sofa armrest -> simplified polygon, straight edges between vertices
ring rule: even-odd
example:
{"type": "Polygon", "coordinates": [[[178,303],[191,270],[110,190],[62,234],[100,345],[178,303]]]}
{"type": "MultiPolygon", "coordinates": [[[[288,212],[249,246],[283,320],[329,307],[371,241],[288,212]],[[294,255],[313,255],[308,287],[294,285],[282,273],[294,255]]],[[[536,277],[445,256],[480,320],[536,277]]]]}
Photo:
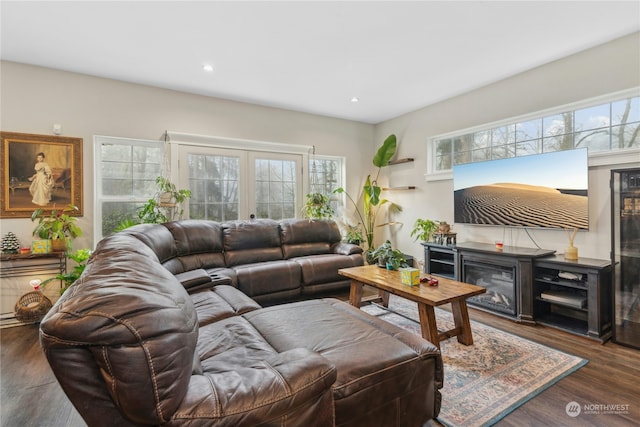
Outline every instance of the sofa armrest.
{"type": "Polygon", "coordinates": [[[275,424],[280,425],[276,420],[286,421],[287,425],[301,425],[332,426],[334,422],[332,393],[331,388],[337,377],[336,369],[328,360],[319,354],[306,349],[298,348],[277,354],[272,357],[245,367],[236,367],[232,370],[209,372],[205,371],[203,375],[193,375],[187,392],[180,406],[173,415],[168,425],[178,425],[198,419],[205,421],[210,425],[239,426],[255,425],[268,420],[273,420],[275,424]]]}
{"type": "Polygon", "coordinates": [[[340,242],[336,242],[338,243],[333,244],[331,248],[331,252],[337,254],[343,255],[347,255],[358,254],[363,252],[363,250],[360,246],[348,243],[340,242]]]}
{"type": "Polygon", "coordinates": [[[211,288],[213,285],[210,275],[203,269],[196,269],[177,274],[175,276],[178,280],[189,293],[206,288],[211,288]]]}

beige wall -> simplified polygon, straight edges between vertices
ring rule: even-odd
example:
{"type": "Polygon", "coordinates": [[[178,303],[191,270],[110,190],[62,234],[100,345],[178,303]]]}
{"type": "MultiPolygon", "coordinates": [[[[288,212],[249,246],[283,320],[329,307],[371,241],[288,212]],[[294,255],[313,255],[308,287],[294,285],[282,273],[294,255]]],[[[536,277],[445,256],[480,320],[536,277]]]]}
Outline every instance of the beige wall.
{"type": "MultiPolygon", "coordinates": [[[[451,179],[440,181],[425,181],[427,158],[427,141],[434,136],[465,129],[633,88],[640,87],[640,32],[557,61],[383,123],[377,126],[375,140],[380,140],[390,133],[396,133],[399,138],[399,157],[414,157],[416,162],[392,167],[386,171],[391,186],[416,185],[418,190],[387,193],[388,198],[403,206],[403,212],[393,217],[404,225],[387,228],[388,233],[402,250],[423,259],[422,247],[408,236],[417,217],[453,222],[453,183],[451,179]]],[[[578,233],[575,243],[581,256],[608,259],[610,248],[610,207],[609,184],[610,166],[589,166],[589,193],[590,231],[578,233]]],[[[482,226],[466,226],[454,225],[459,241],[476,241],[490,243],[505,233],[505,244],[527,247],[535,247],[523,229],[482,226]]],[[[562,253],[569,242],[564,231],[532,230],[531,234],[540,247],[562,253]]],[[[640,152],[626,155],[627,162],[614,167],[640,167],[640,152]]],[[[541,173],[562,173],[562,171],[541,171],[541,173]]]]}
{"type": "MultiPolygon", "coordinates": [[[[453,221],[452,180],[425,182],[427,140],[434,136],[640,86],[640,33],[620,39],[374,126],[360,123],[182,93],[178,92],[3,61],[0,70],[0,126],[2,130],[51,135],[53,123],[62,124],[64,135],[84,138],[84,184],[85,216],[80,222],[88,235],[75,243],[76,247],[92,246],[93,186],[93,135],[101,135],[158,140],[165,130],[224,137],[317,146],[317,153],[347,157],[348,192],[356,195],[369,168],[372,152],[391,132],[399,136],[399,157],[414,157],[416,162],[388,168],[385,179],[392,185],[417,185],[416,191],[388,193],[388,197],[403,206],[403,212],[393,218],[404,223],[379,234],[378,242],[389,235],[403,251],[422,258],[421,246],[410,239],[411,226],[417,217],[453,221]]],[[[590,199],[591,231],[578,234],[576,242],[582,256],[608,258],[610,226],[608,183],[609,167],[590,167],[590,199]]],[[[502,235],[502,228],[455,225],[459,239],[492,242],[496,234],[502,235]]],[[[566,244],[564,232],[535,230],[532,234],[541,247],[562,251],[566,244]]],[[[27,219],[1,220],[0,233],[13,230],[21,241],[30,241],[33,224],[27,219]]],[[[533,246],[522,230],[514,229],[507,232],[506,244],[533,246]]],[[[636,158],[634,163],[625,166],[640,165],[636,158]]]]}
{"type": "MultiPolygon", "coordinates": [[[[32,66],[8,62],[1,62],[1,130],[8,131],[51,135],[53,123],[62,124],[63,135],[84,138],[84,207],[85,215],[80,224],[87,235],[73,243],[75,248],[93,247],[93,136],[100,135],[156,140],[160,139],[165,130],[213,136],[311,146],[316,145],[316,154],[342,156],[346,158],[351,182],[347,184],[350,191],[357,191],[363,170],[362,158],[358,153],[372,151],[373,125],[218,99],[32,66]]],[[[30,242],[33,225],[29,219],[2,219],[0,234],[12,229],[22,242],[30,242]]]]}

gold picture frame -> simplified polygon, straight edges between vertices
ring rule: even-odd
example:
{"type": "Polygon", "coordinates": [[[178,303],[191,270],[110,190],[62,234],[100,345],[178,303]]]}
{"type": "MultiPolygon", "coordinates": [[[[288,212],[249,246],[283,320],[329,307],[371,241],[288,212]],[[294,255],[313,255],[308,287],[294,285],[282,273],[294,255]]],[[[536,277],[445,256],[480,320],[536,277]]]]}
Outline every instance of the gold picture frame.
{"type": "Polygon", "coordinates": [[[83,138],[79,138],[6,132],[0,132],[1,141],[0,154],[2,161],[2,172],[0,176],[0,218],[29,218],[35,209],[42,208],[47,212],[56,209],[62,209],[71,203],[79,209],[71,214],[75,216],[83,216],[82,165],[83,138]]]}

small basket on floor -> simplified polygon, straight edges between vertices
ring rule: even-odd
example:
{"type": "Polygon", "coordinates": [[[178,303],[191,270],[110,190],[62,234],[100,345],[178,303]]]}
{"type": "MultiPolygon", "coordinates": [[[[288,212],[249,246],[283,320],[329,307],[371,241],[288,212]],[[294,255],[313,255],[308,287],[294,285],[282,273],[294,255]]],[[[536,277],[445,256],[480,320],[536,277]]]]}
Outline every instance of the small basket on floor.
{"type": "Polygon", "coordinates": [[[25,294],[19,298],[15,305],[15,316],[17,320],[26,323],[32,323],[39,322],[49,310],[52,306],[52,301],[40,291],[33,291],[25,294]]]}

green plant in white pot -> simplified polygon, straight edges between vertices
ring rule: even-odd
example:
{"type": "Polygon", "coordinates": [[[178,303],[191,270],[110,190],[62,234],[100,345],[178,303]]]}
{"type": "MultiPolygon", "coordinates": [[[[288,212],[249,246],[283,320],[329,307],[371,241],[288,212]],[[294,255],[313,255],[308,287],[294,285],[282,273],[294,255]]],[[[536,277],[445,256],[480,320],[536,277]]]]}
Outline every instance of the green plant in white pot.
{"type": "Polygon", "coordinates": [[[305,203],[302,210],[305,218],[314,219],[328,219],[334,216],[334,212],[330,204],[330,199],[327,195],[317,192],[305,194],[305,203]]]}

